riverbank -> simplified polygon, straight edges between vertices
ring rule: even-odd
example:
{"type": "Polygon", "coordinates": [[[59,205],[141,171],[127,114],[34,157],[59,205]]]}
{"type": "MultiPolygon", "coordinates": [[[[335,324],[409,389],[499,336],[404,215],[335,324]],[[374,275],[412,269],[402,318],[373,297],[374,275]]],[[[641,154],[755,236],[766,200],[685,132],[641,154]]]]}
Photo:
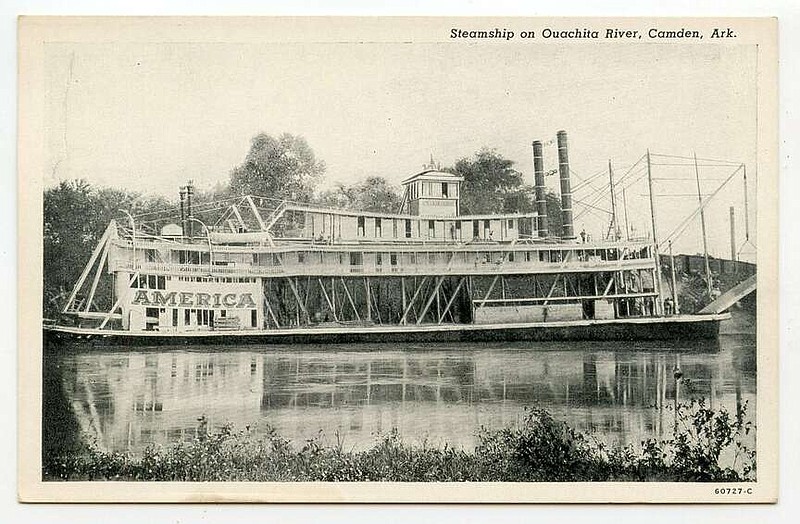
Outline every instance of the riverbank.
{"type": "Polygon", "coordinates": [[[388,433],[372,448],[362,451],[347,451],[342,442],[328,443],[322,435],[295,445],[270,428],[257,432],[250,428],[238,431],[229,426],[216,433],[207,433],[204,425],[194,441],[163,447],[148,447],[141,456],[102,451],[92,444],[70,445],[59,451],[51,448],[43,457],[43,480],[198,481],[372,481],[425,482],[494,481],[517,482],[562,481],[755,481],[755,452],[743,443],[752,429],[743,411],[733,416],[724,410],[711,410],[700,400],[690,404],[678,406],[676,430],[672,439],[659,441],[648,439],[639,446],[609,447],[555,419],[544,409],[529,409],[518,427],[480,432],[478,445],[472,450],[406,444],[395,432],[388,433]]]}

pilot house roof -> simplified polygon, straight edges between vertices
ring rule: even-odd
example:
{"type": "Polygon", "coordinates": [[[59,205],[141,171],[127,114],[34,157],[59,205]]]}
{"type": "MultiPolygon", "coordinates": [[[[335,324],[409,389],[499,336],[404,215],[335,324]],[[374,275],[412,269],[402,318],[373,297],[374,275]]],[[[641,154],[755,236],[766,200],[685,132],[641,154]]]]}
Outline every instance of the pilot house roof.
{"type": "Polygon", "coordinates": [[[460,182],[464,180],[464,178],[455,174],[435,169],[429,169],[411,176],[402,181],[402,184],[405,185],[415,181],[420,180],[447,182],[460,182]]]}

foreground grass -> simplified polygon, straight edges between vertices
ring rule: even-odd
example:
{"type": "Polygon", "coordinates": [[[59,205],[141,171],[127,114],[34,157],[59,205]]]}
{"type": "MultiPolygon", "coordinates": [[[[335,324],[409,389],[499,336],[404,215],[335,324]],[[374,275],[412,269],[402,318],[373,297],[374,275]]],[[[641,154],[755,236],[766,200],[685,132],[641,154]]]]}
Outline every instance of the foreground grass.
{"type": "Polygon", "coordinates": [[[175,444],[167,448],[150,447],[140,456],[105,452],[91,445],[44,457],[43,476],[45,480],[235,481],[518,481],[755,481],[755,454],[741,442],[751,429],[750,422],[744,422],[744,410],[732,417],[724,410],[712,411],[701,401],[679,406],[677,430],[671,440],[646,440],[640,446],[607,447],[590,437],[580,434],[542,409],[529,409],[519,427],[479,433],[478,445],[471,451],[442,447],[414,446],[404,443],[394,431],[366,451],[344,451],[341,445],[324,446],[320,438],[310,439],[298,448],[271,429],[260,435],[227,427],[218,433],[206,434],[191,442],[175,444]],[[721,467],[720,458],[723,453],[734,454],[731,467],[721,467]]]}

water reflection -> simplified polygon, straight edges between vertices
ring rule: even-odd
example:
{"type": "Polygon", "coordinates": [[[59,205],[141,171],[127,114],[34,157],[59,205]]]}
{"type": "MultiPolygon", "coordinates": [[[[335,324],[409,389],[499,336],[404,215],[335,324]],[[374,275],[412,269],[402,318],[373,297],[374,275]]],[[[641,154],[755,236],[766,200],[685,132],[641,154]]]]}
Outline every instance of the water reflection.
{"type": "Polygon", "coordinates": [[[337,433],[348,449],[368,447],[378,435],[394,428],[408,441],[472,447],[479,427],[498,428],[519,422],[526,406],[541,405],[579,430],[592,432],[608,443],[638,442],[647,436],[668,436],[672,429],[672,413],[664,407],[673,405],[676,393],[675,368],[683,370],[679,399],[705,398],[715,407],[723,405],[734,411],[737,405],[749,400],[749,417],[755,419],[755,339],[747,336],[723,337],[718,343],[640,344],[621,349],[618,343],[495,345],[410,346],[401,350],[393,346],[252,347],[142,350],[79,348],[48,353],[45,359],[55,359],[48,372],[59,373],[64,393],[82,429],[106,449],[137,452],[150,443],[164,444],[194,438],[199,418],[204,415],[212,428],[228,423],[262,430],[267,424],[295,442],[315,436],[321,429],[329,442],[335,442],[337,433]]]}

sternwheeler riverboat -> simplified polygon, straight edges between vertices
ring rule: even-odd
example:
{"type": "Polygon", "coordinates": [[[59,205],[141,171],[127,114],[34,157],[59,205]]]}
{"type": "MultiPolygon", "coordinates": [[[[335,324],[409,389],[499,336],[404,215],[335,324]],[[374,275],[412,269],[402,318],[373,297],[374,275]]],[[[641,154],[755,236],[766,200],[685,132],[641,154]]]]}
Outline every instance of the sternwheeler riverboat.
{"type": "Polygon", "coordinates": [[[652,238],[631,239],[615,235],[600,241],[587,240],[574,232],[566,132],[557,133],[562,231],[548,231],[542,142],[533,142],[536,212],[499,215],[463,215],[459,212],[462,177],[430,167],[403,181],[403,205],[397,214],[343,210],[252,195],[210,205],[193,203],[194,189],[191,184],[181,189],[180,210],[154,221],[133,217],[109,224],[62,310],[73,321],[44,326],[45,336],[52,340],[77,339],[117,345],[289,343],[611,339],[626,340],[716,337],[726,314],[677,315],[673,299],[663,294],[658,245],[652,238]],[[103,300],[97,299],[101,288],[110,294],[103,300]]]}

